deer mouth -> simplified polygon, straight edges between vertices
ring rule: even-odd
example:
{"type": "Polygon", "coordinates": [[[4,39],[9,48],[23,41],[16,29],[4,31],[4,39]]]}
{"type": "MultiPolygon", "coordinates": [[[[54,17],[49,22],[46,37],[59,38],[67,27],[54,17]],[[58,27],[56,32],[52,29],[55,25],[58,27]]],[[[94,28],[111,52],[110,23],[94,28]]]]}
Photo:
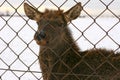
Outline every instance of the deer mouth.
{"type": "Polygon", "coordinates": [[[40,40],[35,40],[37,44],[41,46],[45,46],[48,45],[49,41],[45,40],[46,39],[42,39],[40,40]]]}
{"type": "Polygon", "coordinates": [[[42,46],[46,46],[49,42],[49,40],[44,32],[38,33],[37,31],[35,35],[34,34],[34,39],[38,45],[42,46]]]}
{"type": "Polygon", "coordinates": [[[57,41],[56,38],[48,37],[44,38],[46,39],[38,39],[34,38],[34,39],[38,45],[46,47],[50,47],[56,45],[55,41],[56,42],[57,41]]]}
{"type": "Polygon", "coordinates": [[[38,45],[42,46],[46,46],[49,42],[48,39],[43,38],[39,38],[41,37],[35,35],[34,38],[34,39],[38,45]]]}
{"type": "Polygon", "coordinates": [[[53,36],[52,34],[52,36],[48,34],[44,34],[46,35],[44,37],[43,34],[38,34],[37,32],[34,36],[34,39],[38,45],[43,46],[50,46],[48,47],[55,45],[53,44],[57,41],[54,34],[53,36]]]}

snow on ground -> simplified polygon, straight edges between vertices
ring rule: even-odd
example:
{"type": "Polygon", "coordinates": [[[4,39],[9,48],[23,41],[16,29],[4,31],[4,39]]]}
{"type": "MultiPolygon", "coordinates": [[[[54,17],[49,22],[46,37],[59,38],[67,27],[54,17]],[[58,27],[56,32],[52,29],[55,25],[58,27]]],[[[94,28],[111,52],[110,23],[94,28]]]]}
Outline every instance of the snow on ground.
{"type": "MultiPolygon", "coordinates": [[[[22,17],[11,17],[13,18],[6,17],[2,17],[5,19],[0,18],[0,77],[1,75],[0,80],[37,80],[41,78],[41,71],[39,68],[38,60],[38,56],[39,48],[33,39],[34,34],[37,29],[37,26],[35,21],[29,20],[28,22],[24,21],[29,19],[26,17],[20,18],[22,17]],[[8,20],[6,23],[5,20],[8,20]]],[[[88,17],[84,18],[79,18],[76,20],[72,21],[72,23],[69,23],[69,27],[71,31],[76,42],[82,51],[93,48],[93,47],[100,48],[113,49],[111,50],[119,51],[120,37],[120,27],[119,19],[111,17],[112,18],[106,18],[100,17],[102,18],[97,18],[94,23],[94,20],[88,17]]]]}

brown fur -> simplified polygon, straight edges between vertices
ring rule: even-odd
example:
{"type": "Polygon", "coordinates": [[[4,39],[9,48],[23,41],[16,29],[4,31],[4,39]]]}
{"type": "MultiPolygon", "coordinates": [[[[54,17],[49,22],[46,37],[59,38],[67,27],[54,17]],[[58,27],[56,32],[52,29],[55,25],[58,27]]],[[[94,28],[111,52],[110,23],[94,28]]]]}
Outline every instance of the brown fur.
{"type": "Polygon", "coordinates": [[[81,7],[80,3],[70,9],[69,11],[65,12],[64,12],[60,10],[57,11],[47,10],[43,13],[39,12],[31,7],[25,3],[25,11],[27,16],[31,19],[33,19],[37,21],[39,28],[38,26],[38,30],[36,33],[34,37],[36,41],[40,47],[39,59],[41,70],[42,68],[43,79],[46,80],[119,80],[120,78],[120,55],[119,53],[115,54],[114,51],[110,50],[100,49],[93,49],[82,52],[78,47],[74,41],[70,31],[68,27],[67,26],[67,22],[68,22],[78,17],[80,13],[81,7]],[[43,33],[47,35],[43,38],[38,39],[40,31],[44,31],[43,33]],[[29,12],[29,7],[31,11],[32,9],[34,13],[30,14],[29,12]],[[36,13],[38,15],[36,16],[35,16],[36,13]],[[34,16],[32,16],[33,14],[34,14],[34,16]],[[76,13],[75,11],[76,9],[76,13]]]}

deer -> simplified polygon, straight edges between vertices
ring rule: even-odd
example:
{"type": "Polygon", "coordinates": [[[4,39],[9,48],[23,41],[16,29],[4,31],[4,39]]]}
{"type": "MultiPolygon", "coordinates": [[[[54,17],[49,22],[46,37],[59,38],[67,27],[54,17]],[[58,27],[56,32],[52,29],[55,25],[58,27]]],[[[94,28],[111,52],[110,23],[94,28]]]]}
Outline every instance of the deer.
{"type": "Polygon", "coordinates": [[[89,50],[81,51],[78,46],[74,40],[70,30],[68,26],[68,23],[75,19],[79,17],[80,14],[83,9],[81,2],[77,2],[75,6],[64,12],[64,11],[59,9],[57,10],[50,10],[46,9],[44,12],[38,11],[38,9],[34,7],[29,5],[28,3],[24,3],[24,10],[27,17],[32,20],[35,20],[38,26],[38,30],[35,32],[34,39],[36,42],[40,47],[39,56],[38,55],[40,66],[41,71],[42,69],[42,74],[43,80],[120,80],[120,54],[119,52],[115,53],[113,50],[109,50],[100,48],[99,49],[95,48],[89,50]]]}

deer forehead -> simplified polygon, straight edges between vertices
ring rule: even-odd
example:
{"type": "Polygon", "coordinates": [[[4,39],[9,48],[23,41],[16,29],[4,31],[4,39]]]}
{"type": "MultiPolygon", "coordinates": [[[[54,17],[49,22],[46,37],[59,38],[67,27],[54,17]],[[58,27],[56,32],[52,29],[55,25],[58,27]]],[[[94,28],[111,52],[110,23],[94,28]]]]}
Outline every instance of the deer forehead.
{"type": "Polygon", "coordinates": [[[46,10],[42,15],[40,18],[42,19],[43,17],[43,19],[52,20],[62,20],[64,17],[63,11],[59,10],[58,11],[52,10],[46,10]]]}

